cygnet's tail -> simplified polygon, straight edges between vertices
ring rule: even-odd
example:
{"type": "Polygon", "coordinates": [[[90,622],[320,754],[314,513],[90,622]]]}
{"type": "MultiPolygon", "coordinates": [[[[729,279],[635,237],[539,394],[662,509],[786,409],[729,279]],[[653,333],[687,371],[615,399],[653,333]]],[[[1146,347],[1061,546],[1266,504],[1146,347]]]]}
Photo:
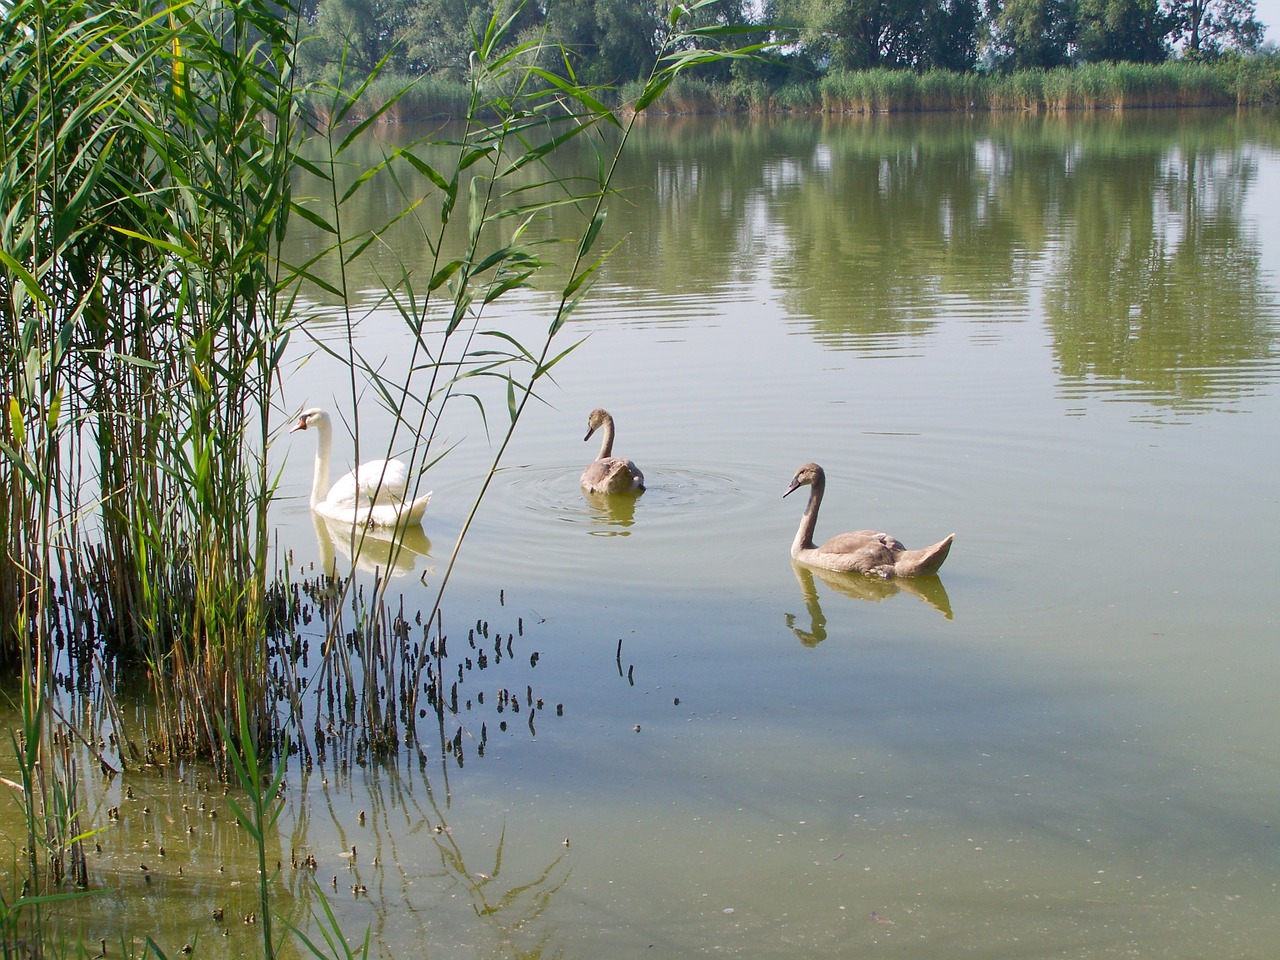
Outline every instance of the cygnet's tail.
{"type": "Polygon", "coordinates": [[[955,535],[953,533],[934,545],[921,549],[904,551],[896,557],[894,565],[894,575],[900,577],[924,576],[936,573],[948,556],[955,535]]]}

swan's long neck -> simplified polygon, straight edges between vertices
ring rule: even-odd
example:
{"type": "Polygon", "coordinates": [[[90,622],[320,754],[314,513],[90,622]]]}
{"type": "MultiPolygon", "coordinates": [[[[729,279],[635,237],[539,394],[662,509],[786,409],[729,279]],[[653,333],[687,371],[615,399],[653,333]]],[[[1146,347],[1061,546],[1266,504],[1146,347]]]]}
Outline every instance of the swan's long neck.
{"type": "Polygon", "coordinates": [[[614,440],[614,421],[610,418],[606,418],[601,427],[602,436],[600,452],[597,459],[605,459],[612,456],[612,447],[614,440]]]}
{"type": "Polygon", "coordinates": [[[813,549],[815,545],[813,539],[820,507],[824,492],[825,483],[822,478],[815,478],[811,485],[809,498],[792,546],[792,556],[796,555],[802,550],[813,549]]]}
{"type": "Polygon", "coordinates": [[[313,484],[310,502],[312,509],[324,502],[329,490],[330,482],[329,478],[332,441],[331,425],[327,417],[319,417],[314,425],[318,435],[317,449],[314,466],[313,484]]]}

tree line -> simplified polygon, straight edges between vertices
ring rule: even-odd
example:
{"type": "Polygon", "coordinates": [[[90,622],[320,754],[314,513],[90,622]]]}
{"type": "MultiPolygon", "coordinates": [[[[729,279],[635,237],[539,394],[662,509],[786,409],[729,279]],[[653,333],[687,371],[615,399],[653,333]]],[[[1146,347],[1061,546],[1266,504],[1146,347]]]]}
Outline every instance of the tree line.
{"type": "MultiPolygon", "coordinates": [[[[999,72],[1100,62],[1158,63],[1174,58],[1210,60],[1259,50],[1266,27],[1257,20],[1255,0],[763,0],[724,0],[680,5],[696,26],[759,26],[758,38],[778,41],[777,53],[767,61],[724,61],[706,79],[749,79],[781,84],[835,70],[903,69],[999,72]]],[[[510,23],[513,43],[544,39],[551,69],[563,71],[583,83],[618,87],[645,77],[677,4],[652,0],[303,0],[300,62],[313,78],[363,77],[380,68],[395,74],[432,77],[449,82],[465,80],[475,39],[495,16],[510,23]]]]}

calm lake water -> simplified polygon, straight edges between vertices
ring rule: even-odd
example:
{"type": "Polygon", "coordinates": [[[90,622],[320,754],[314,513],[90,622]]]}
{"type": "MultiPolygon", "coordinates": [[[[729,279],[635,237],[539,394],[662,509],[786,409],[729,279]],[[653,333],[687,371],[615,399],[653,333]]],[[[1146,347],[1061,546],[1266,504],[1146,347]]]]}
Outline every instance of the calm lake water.
{"type": "MultiPolygon", "coordinates": [[[[281,912],[316,938],[311,871],[289,864],[307,854],[346,934],[394,957],[1048,957],[1241,958],[1273,955],[1280,944],[1280,550],[1280,119],[1274,114],[1155,113],[1116,117],[707,120],[648,124],[636,133],[607,228],[618,249],[565,339],[585,338],[529,412],[473,528],[443,608],[454,657],[479,619],[499,654],[459,685],[466,757],[293,771],[278,832],[281,912]],[[817,537],[872,526],[919,547],[954,531],[957,540],[939,579],[914,586],[811,575],[788,558],[804,495],[780,499],[796,467],[812,459],[829,475],[817,537]],[[636,500],[592,501],[576,484],[597,443],[581,441],[594,406],[618,418],[617,451],[640,464],[650,488],[636,500]],[[500,689],[513,691],[522,711],[498,710],[500,689]]],[[[107,891],[81,916],[87,938],[117,942],[121,912],[174,954],[185,940],[215,957],[252,951],[253,868],[245,838],[192,768],[117,780],[91,801],[90,820],[106,828],[89,868],[107,891]]],[[[433,502],[396,589],[409,612],[426,607],[492,450],[473,406],[447,424],[455,450],[429,473],[433,502]]],[[[283,470],[279,541],[305,566],[335,549],[314,527],[307,505],[314,437],[295,433],[272,450],[283,470]]],[[[320,404],[349,415],[352,401],[333,360],[316,355],[285,384],[284,410],[320,404]]],[[[392,310],[363,317],[356,342],[373,362],[403,363],[408,340],[392,310]]],[[[551,315],[545,297],[513,297],[492,321],[531,339],[551,315]]],[[[410,233],[366,263],[359,286],[419,254],[410,233]]],[[[388,420],[371,400],[360,407],[365,450],[374,450],[388,420]]],[[[339,430],[334,456],[349,457],[352,442],[339,430]]],[[[376,223],[381,193],[361,203],[376,223]]]]}

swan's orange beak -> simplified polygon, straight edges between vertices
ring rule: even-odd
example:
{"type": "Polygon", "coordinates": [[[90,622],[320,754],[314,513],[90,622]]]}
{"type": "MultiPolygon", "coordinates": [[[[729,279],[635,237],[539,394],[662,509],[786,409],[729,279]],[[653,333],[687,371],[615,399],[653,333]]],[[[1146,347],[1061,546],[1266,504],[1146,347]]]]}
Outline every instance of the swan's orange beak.
{"type": "Polygon", "coordinates": [[[306,430],[308,426],[306,417],[302,415],[288,431],[290,433],[306,430]]]}

